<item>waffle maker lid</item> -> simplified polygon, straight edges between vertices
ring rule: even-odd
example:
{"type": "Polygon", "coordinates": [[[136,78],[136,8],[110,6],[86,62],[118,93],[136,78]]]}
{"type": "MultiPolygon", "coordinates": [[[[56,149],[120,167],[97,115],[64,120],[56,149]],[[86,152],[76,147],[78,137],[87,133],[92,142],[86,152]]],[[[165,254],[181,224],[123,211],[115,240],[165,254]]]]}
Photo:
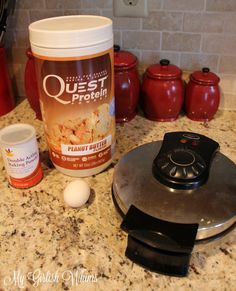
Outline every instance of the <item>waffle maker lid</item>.
{"type": "MultiPolygon", "coordinates": [[[[218,151],[220,145],[213,140],[199,134],[187,132],[172,132],[165,135],[163,141],[152,142],[138,147],[123,156],[115,168],[113,183],[113,196],[115,204],[125,217],[120,227],[129,234],[128,243],[126,254],[133,260],[137,259],[141,265],[147,266],[145,262],[135,257],[134,252],[138,253],[136,244],[141,242],[143,247],[147,246],[156,254],[157,249],[166,252],[190,255],[195,243],[207,240],[223,234],[235,224],[236,218],[236,166],[231,160],[218,151]]],[[[173,275],[187,275],[186,263],[183,271],[170,270],[173,275]]],[[[170,273],[162,265],[160,273],[170,273]]],[[[159,263],[152,262],[153,265],[149,268],[154,270],[159,263]]]]}

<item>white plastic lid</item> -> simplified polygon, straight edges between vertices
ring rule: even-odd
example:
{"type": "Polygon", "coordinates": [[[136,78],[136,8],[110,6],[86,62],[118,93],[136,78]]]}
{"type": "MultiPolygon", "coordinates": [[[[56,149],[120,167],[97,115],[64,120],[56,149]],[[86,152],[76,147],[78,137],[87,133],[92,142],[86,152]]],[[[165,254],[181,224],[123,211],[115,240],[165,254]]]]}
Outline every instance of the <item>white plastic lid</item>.
{"type": "Polygon", "coordinates": [[[15,145],[24,143],[30,140],[36,136],[36,132],[34,127],[28,124],[21,123],[18,123],[7,126],[0,130],[0,144],[11,145],[15,145]]]}
{"type": "Polygon", "coordinates": [[[96,45],[107,41],[112,39],[113,35],[112,28],[112,20],[108,18],[100,16],[88,15],[75,15],[71,16],[65,16],[49,18],[37,21],[29,25],[29,33],[30,43],[35,46],[47,48],[74,48],[90,46],[96,45]]]}

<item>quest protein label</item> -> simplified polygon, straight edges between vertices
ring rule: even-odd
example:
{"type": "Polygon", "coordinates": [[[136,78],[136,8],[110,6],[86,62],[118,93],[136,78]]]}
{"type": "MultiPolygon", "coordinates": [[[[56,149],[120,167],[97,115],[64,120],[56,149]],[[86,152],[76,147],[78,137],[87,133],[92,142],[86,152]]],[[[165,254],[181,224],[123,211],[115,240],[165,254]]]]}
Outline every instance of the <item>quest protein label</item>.
{"type": "Polygon", "coordinates": [[[52,59],[36,56],[36,73],[37,73],[40,95],[40,105],[45,126],[45,130],[51,158],[54,164],[66,169],[77,170],[91,169],[99,166],[105,163],[111,159],[111,147],[115,142],[115,113],[114,104],[113,63],[113,50],[112,49],[102,53],[90,56],[78,58],[58,58],[52,59]]]}

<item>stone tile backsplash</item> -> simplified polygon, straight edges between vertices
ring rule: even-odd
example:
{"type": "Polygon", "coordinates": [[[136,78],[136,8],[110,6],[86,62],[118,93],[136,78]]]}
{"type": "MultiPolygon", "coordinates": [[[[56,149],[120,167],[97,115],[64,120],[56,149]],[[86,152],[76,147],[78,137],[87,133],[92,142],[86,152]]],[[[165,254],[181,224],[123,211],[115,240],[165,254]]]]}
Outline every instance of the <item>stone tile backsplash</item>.
{"type": "Polygon", "coordinates": [[[226,109],[236,110],[236,0],[148,0],[149,16],[144,18],[113,17],[113,0],[39,0],[35,1],[25,0],[17,0],[14,16],[9,16],[6,37],[6,42],[10,71],[13,78],[16,94],[24,97],[24,70],[26,61],[25,50],[29,46],[28,31],[28,23],[44,18],[63,15],[78,14],[93,14],[102,15],[113,19],[114,35],[115,43],[120,45],[124,49],[132,52],[139,58],[139,68],[142,73],[148,65],[158,62],[162,58],[167,58],[174,64],[179,66],[188,73],[206,66],[220,76],[222,93],[221,108],[226,109]]]}

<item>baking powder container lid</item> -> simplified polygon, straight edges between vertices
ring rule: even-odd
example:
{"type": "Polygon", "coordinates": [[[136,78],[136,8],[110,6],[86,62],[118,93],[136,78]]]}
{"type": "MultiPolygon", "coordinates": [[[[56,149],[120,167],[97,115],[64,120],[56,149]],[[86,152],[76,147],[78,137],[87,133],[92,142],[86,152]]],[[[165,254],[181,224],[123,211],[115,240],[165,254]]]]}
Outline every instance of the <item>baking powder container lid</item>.
{"type": "Polygon", "coordinates": [[[0,144],[3,145],[14,145],[23,144],[36,136],[36,132],[34,127],[28,124],[21,123],[17,123],[8,126],[0,130],[0,144]]]}
{"type": "Polygon", "coordinates": [[[67,48],[74,48],[91,46],[100,44],[104,43],[113,38],[112,24],[112,20],[108,18],[100,16],[90,15],[74,15],[70,16],[63,16],[43,19],[35,22],[29,25],[29,32],[30,42],[32,45],[44,48],[56,48],[60,49],[67,48]]]}

